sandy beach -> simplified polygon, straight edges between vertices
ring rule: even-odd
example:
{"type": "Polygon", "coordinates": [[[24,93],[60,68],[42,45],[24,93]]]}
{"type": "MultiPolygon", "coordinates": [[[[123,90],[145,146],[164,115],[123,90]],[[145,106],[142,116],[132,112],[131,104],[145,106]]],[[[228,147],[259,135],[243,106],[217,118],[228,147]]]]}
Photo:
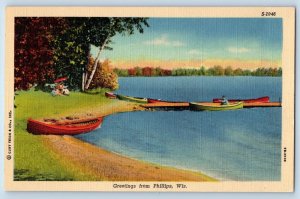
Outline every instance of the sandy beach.
{"type": "MultiPolygon", "coordinates": [[[[87,108],[81,109],[83,108],[75,108],[66,112],[62,112],[55,117],[53,118],[56,119],[63,120],[67,117],[71,117],[83,119],[83,118],[96,117],[105,116],[118,113],[127,112],[140,111],[147,110],[138,104],[124,101],[120,101],[120,100],[115,99],[111,101],[113,102],[97,107],[87,108]]],[[[42,120],[45,118],[39,118],[36,120],[42,120]]]]}
{"type": "MultiPolygon", "coordinates": [[[[216,181],[216,180],[199,172],[190,171],[157,165],[133,159],[116,154],[82,141],[71,136],[62,136],[46,135],[42,136],[45,146],[57,154],[59,158],[68,164],[68,167],[74,167],[82,173],[93,177],[94,180],[126,181],[216,181]]],[[[137,111],[141,111],[144,109],[138,104],[116,100],[112,103],[98,108],[89,109],[91,110],[86,109],[82,112],[75,111],[69,115],[83,116],[87,115],[91,116],[104,116],[122,112],[137,111]]]]}
{"type": "Polygon", "coordinates": [[[59,154],[60,157],[69,162],[69,167],[75,167],[79,168],[81,172],[86,173],[93,176],[95,180],[125,181],[212,181],[213,179],[203,174],[195,172],[156,165],[128,158],[108,151],[79,140],[71,136],[54,136],[43,136],[46,144],[55,152],[59,154]]]}

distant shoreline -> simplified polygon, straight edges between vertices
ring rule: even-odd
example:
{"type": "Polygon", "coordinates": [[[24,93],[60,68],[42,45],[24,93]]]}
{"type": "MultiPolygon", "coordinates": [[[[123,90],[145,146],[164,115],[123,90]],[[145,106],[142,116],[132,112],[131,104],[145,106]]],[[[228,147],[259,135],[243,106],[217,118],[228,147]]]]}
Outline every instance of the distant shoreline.
{"type": "Polygon", "coordinates": [[[205,68],[204,66],[191,68],[185,68],[166,69],[159,67],[138,67],[138,66],[131,68],[126,69],[120,68],[114,68],[113,71],[120,77],[158,77],[163,76],[161,77],[176,76],[218,76],[216,77],[225,76],[243,76],[266,77],[282,77],[282,68],[280,67],[276,68],[272,67],[262,67],[250,70],[251,69],[235,68],[230,67],[232,66],[223,67],[219,65],[215,66],[210,68],[205,68]]]}

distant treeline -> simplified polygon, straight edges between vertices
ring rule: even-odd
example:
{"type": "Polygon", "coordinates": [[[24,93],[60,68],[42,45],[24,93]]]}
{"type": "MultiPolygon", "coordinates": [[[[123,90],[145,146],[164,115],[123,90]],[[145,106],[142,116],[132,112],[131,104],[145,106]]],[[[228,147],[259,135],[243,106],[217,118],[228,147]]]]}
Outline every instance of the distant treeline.
{"type": "Polygon", "coordinates": [[[145,68],[138,67],[127,69],[123,69],[115,68],[114,71],[117,75],[121,77],[138,76],[282,76],[282,68],[263,68],[257,68],[256,70],[242,69],[241,68],[233,69],[229,66],[225,68],[224,68],[220,66],[215,66],[210,68],[206,68],[202,66],[198,69],[181,69],[183,68],[175,69],[171,70],[163,69],[159,67],[154,68],[150,67],[143,67],[145,68]]]}

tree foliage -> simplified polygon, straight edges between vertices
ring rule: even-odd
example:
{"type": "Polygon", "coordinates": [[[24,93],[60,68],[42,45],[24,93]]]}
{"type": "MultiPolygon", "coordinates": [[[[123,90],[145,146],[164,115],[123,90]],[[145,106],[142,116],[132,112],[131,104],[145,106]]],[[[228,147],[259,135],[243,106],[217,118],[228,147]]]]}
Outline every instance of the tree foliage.
{"type": "MultiPolygon", "coordinates": [[[[92,89],[101,87],[102,88],[108,88],[112,90],[114,90],[118,88],[119,87],[118,82],[118,77],[116,73],[112,70],[112,67],[109,60],[107,59],[103,62],[98,62],[97,65],[97,69],[92,82],[91,83],[90,88],[92,89]]],[[[89,59],[88,71],[90,72],[91,71],[95,61],[91,56],[89,59]]]]}
{"type": "Polygon", "coordinates": [[[54,61],[53,59],[54,49],[51,44],[54,38],[53,34],[54,35],[60,34],[64,27],[64,20],[61,18],[57,18],[45,17],[41,18],[37,17],[15,17],[15,34],[14,69],[15,77],[14,82],[15,82],[14,86],[16,90],[21,89],[26,90],[35,84],[41,85],[47,82],[53,81],[56,75],[53,66],[54,61]]]}
{"type": "Polygon", "coordinates": [[[142,68],[142,72],[143,76],[152,76],[154,69],[150,67],[144,67],[146,68],[142,68]]]}
{"type": "MultiPolygon", "coordinates": [[[[54,53],[54,66],[57,76],[64,76],[68,77],[67,83],[71,89],[80,89],[81,80],[82,78],[82,74],[87,66],[88,64],[89,51],[90,51],[89,45],[81,35],[84,35],[85,31],[86,33],[88,28],[81,25],[80,26],[81,22],[76,25],[72,18],[66,18],[66,27],[64,31],[60,34],[55,36],[55,40],[53,41],[53,45],[55,50],[54,53]]],[[[78,18],[78,22],[83,19],[78,18]]]]}
{"type": "Polygon", "coordinates": [[[56,60],[55,65],[56,69],[60,75],[69,77],[69,83],[71,87],[77,89],[81,88],[83,83],[88,90],[90,82],[91,82],[96,71],[97,65],[101,51],[105,49],[109,51],[113,49],[108,45],[112,42],[111,38],[117,34],[130,35],[134,33],[134,30],[138,30],[138,32],[143,33],[143,25],[148,26],[146,18],[120,18],[98,17],[70,17],[66,19],[68,27],[62,34],[57,36],[55,42],[55,46],[56,50],[55,55],[56,60]],[[95,63],[91,69],[87,70],[88,60],[91,45],[101,48],[100,52],[96,58],[95,63]],[[82,80],[83,74],[86,78],[82,80]]]}
{"type": "Polygon", "coordinates": [[[147,18],[138,18],[86,17],[18,17],[15,21],[15,89],[27,89],[36,84],[43,84],[51,82],[56,78],[64,76],[68,77],[67,83],[70,89],[80,89],[84,83],[87,89],[93,79],[96,72],[98,61],[102,50],[112,50],[109,44],[112,42],[111,38],[117,34],[128,35],[134,34],[136,30],[140,33],[143,33],[143,27],[148,27],[147,18]],[[88,68],[91,44],[100,48],[99,52],[92,70],[88,68]]]}
{"type": "Polygon", "coordinates": [[[148,27],[147,18],[135,18],[137,17],[129,18],[123,18],[117,17],[115,18],[105,18],[105,20],[101,20],[104,18],[91,18],[95,20],[97,20],[92,23],[93,25],[99,23],[97,24],[101,26],[96,26],[96,29],[100,27],[101,31],[98,30],[98,37],[96,36],[93,38],[102,38],[98,40],[92,40],[89,42],[99,48],[98,54],[97,55],[95,59],[95,63],[92,70],[89,75],[88,79],[83,78],[83,89],[88,89],[91,82],[95,73],[97,67],[96,64],[98,61],[100,57],[101,53],[104,49],[112,49],[109,45],[111,42],[111,38],[117,34],[128,35],[133,35],[136,29],[139,33],[143,33],[143,26],[144,26],[148,27]]]}
{"type": "Polygon", "coordinates": [[[224,71],[224,75],[229,76],[233,75],[233,70],[231,66],[227,66],[224,71]]]}

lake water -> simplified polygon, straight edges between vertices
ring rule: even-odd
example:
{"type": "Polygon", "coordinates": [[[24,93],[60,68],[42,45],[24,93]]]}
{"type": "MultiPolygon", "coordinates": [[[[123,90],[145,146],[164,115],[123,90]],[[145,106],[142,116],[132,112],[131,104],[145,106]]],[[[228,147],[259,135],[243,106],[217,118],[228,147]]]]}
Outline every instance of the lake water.
{"type": "MultiPolygon", "coordinates": [[[[281,108],[257,108],[215,112],[205,111],[201,112],[189,111],[162,111],[121,113],[106,117],[101,128],[90,133],[76,136],[78,138],[111,151],[133,158],[159,164],[199,171],[222,180],[240,180],[244,181],[267,180],[280,180],[281,172],[281,108]]],[[[178,101],[210,101],[214,98],[224,95],[230,98],[254,98],[262,96],[270,96],[271,101],[278,101],[281,97],[282,79],[277,77],[153,77],[149,78],[139,77],[135,78],[119,78],[120,89],[116,92],[127,95],[156,98],[178,101]]]]}

